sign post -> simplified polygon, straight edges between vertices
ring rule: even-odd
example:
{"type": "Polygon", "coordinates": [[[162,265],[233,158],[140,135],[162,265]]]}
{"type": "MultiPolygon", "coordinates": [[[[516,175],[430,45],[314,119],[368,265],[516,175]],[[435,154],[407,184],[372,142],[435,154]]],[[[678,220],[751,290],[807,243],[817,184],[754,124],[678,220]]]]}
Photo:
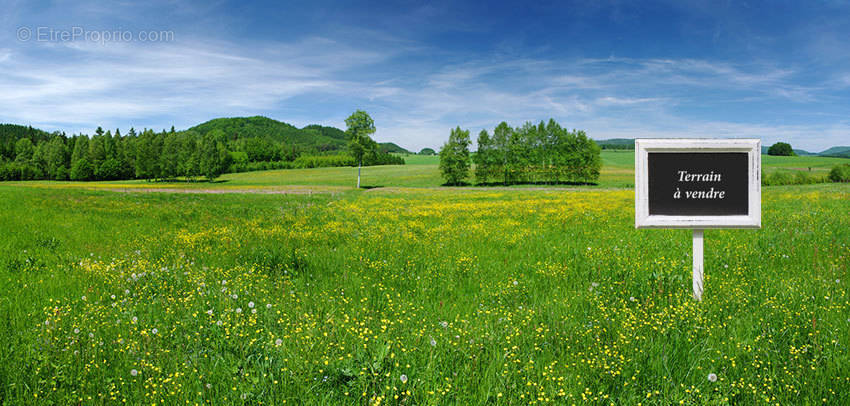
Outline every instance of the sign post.
{"type": "Polygon", "coordinates": [[[704,228],[761,228],[761,145],[758,139],[635,139],[635,228],[684,228],[693,230],[693,297],[701,302],[704,289],[704,228]]]}

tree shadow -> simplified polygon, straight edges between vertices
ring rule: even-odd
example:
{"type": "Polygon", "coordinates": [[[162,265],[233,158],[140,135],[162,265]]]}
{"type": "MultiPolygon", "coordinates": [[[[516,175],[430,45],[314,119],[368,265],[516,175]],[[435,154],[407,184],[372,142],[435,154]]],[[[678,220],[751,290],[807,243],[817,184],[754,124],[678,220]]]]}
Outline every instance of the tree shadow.
{"type": "Polygon", "coordinates": [[[380,185],[362,185],[361,184],[360,189],[367,189],[365,190],[374,189],[383,188],[386,186],[380,185]]]}
{"type": "Polygon", "coordinates": [[[441,184],[441,186],[448,187],[461,187],[472,186],[472,184],[468,182],[460,182],[458,183],[445,183],[441,184]]]}

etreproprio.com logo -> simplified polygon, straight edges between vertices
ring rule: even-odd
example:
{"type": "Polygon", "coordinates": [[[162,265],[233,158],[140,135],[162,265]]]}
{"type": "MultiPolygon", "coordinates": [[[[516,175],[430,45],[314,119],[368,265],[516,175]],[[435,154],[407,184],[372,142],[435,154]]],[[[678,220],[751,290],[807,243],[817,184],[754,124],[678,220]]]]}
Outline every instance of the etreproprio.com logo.
{"type": "Polygon", "coordinates": [[[116,30],[90,30],[80,26],[76,26],[65,29],[59,29],[45,26],[31,27],[22,26],[17,29],[17,40],[23,42],[33,41],[38,42],[73,42],[77,41],[94,42],[103,44],[111,42],[169,42],[174,41],[174,32],[170,30],[145,30],[133,31],[120,29],[116,30]]]}

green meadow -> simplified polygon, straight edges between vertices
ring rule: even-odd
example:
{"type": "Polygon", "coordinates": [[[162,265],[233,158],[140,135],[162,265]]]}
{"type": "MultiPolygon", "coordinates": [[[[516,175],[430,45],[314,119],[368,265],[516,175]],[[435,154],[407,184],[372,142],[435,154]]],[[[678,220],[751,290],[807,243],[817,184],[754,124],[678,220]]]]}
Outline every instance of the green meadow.
{"type": "MultiPolygon", "coordinates": [[[[77,182],[31,181],[24,184],[41,186],[101,189],[153,188],[206,189],[226,190],[231,189],[276,189],[297,190],[325,187],[325,190],[347,190],[353,188],[357,168],[345,167],[289,169],[223,174],[215,183],[201,182],[149,182],[142,180],[91,182],[77,182]]],[[[430,188],[442,187],[444,181],[439,172],[439,156],[400,155],[406,160],[406,165],[390,165],[366,167],[362,169],[364,188],[395,187],[430,188]]],[[[586,186],[560,185],[513,185],[509,188],[530,188],[565,189],[634,188],[634,151],[602,150],[603,165],[598,185],[586,186]]],[[[812,156],[779,157],[762,155],[763,170],[766,176],[779,172],[790,174],[792,178],[798,173],[824,180],[832,166],[849,162],[846,158],[818,157],[812,156]]]]}
{"type": "MultiPolygon", "coordinates": [[[[691,299],[691,238],[689,230],[634,230],[633,190],[615,188],[632,183],[632,153],[607,152],[601,185],[566,188],[438,188],[434,157],[399,167],[371,167],[364,170],[365,185],[396,186],[359,191],[351,189],[352,167],[229,174],[220,183],[31,183],[0,184],[0,338],[0,404],[584,404],[845,404],[850,402],[850,300],[847,267],[850,257],[850,184],[764,187],[762,230],[707,230],[706,235],[706,285],[703,303],[691,299]],[[133,189],[182,188],[231,193],[119,193],[133,189]]],[[[805,158],[765,161],[765,167],[800,167],[805,158]]]]}

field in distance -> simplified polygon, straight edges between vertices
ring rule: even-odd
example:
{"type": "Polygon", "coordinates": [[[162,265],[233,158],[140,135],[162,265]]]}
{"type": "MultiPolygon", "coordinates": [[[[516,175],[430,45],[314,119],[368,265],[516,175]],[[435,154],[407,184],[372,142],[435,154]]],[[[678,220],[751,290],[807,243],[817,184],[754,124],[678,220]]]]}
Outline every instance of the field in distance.
{"type": "MultiPolygon", "coordinates": [[[[304,189],[311,188],[330,190],[353,187],[356,177],[356,167],[332,167],[327,168],[271,170],[228,174],[222,175],[215,183],[199,182],[148,182],[141,180],[106,182],[26,182],[30,184],[66,185],[70,187],[105,188],[167,188],[212,189],[226,190],[231,189],[256,189],[298,186],[304,189]]],[[[439,156],[402,155],[407,165],[393,165],[366,167],[362,169],[364,186],[368,188],[383,187],[439,187],[445,182],[439,173],[439,156]]],[[[597,185],[589,186],[561,185],[515,185],[511,188],[634,188],[634,151],[603,150],[601,175],[597,185]]],[[[850,163],[849,159],[811,156],[781,157],[762,155],[763,168],[767,175],[778,171],[791,173],[802,172],[824,177],[835,164],[850,163]]]]}

